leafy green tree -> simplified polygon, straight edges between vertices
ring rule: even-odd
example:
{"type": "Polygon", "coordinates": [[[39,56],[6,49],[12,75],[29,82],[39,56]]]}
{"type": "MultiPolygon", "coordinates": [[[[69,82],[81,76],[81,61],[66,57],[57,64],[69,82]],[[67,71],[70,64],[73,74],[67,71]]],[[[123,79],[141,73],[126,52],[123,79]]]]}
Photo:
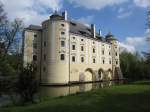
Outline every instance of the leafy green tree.
{"type": "Polygon", "coordinates": [[[136,53],[137,54],[133,54],[126,52],[124,52],[120,54],[120,61],[121,67],[124,77],[129,79],[130,80],[139,80],[146,79],[150,79],[150,73],[149,75],[150,70],[148,64],[147,64],[145,59],[140,56],[140,55],[136,53]]]}

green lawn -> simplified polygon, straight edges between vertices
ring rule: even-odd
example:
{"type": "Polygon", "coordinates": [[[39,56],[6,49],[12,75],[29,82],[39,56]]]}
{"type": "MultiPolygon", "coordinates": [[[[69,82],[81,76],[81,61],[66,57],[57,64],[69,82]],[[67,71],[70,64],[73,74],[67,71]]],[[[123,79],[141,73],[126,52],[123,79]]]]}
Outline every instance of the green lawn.
{"type": "Polygon", "coordinates": [[[95,90],[89,92],[73,95],[68,96],[64,97],[54,98],[50,98],[37,104],[34,104],[26,106],[15,106],[4,108],[0,108],[0,112],[150,112],[150,81],[141,81],[134,83],[130,84],[115,86],[110,87],[101,89],[95,90]]]}

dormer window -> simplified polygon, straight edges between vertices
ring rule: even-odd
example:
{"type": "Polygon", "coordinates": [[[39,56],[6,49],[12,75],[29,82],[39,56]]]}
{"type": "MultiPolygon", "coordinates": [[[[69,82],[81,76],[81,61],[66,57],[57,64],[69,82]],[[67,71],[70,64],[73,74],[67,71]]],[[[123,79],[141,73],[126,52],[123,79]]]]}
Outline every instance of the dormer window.
{"type": "Polygon", "coordinates": [[[76,26],[76,23],[71,22],[70,21],[71,25],[76,26]]]}
{"type": "Polygon", "coordinates": [[[87,28],[88,31],[91,32],[91,29],[87,28]]]}
{"type": "Polygon", "coordinates": [[[62,24],[60,25],[63,27],[66,25],[62,24]]]}
{"type": "Polygon", "coordinates": [[[87,33],[83,31],[79,31],[81,35],[82,34],[83,35],[87,33]]]}

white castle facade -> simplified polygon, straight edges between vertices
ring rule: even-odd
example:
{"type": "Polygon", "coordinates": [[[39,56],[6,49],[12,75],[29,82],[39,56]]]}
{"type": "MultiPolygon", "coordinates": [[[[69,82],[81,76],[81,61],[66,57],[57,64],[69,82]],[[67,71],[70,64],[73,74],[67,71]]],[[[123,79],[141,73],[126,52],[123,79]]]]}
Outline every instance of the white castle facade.
{"type": "Polygon", "coordinates": [[[57,85],[74,83],[91,82],[109,80],[123,79],[120,68],[119,55],[119,47],[117,39],[115,39],[113,35],[109,33],[106,37],[102,37],[100,33],[96,33],[96,29],[94,23],[89,27],[77,22],[68,20],[66,11],[61,14],[61,15],[56,12],[52,15],[51,15],[49,19],[44,21],[41,26],[30,25],[29,27],[24,30],[23,51],[23,57],[24,65],[34,62],[37,66],[37,74],[42,84],[47,85],[57,85]]]}

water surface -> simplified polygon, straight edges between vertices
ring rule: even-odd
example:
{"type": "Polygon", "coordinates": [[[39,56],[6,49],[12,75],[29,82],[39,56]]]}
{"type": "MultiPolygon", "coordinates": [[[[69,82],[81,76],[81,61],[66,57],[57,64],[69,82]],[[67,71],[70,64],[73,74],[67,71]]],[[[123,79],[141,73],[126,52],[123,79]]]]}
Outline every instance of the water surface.
{"type": "Polygon", "coordinates": [[[107,82],[91,83],[79,84],[68,86],[41,86],[40,89],[40,95],[43,97],[54,97],[65,96],[70,94],[74,94],[82,92],[90,91],[94,89],[102,88],[111,86],[116,85],[122,84],[125,82],[123,81],[107,81],[107,82]]]}

